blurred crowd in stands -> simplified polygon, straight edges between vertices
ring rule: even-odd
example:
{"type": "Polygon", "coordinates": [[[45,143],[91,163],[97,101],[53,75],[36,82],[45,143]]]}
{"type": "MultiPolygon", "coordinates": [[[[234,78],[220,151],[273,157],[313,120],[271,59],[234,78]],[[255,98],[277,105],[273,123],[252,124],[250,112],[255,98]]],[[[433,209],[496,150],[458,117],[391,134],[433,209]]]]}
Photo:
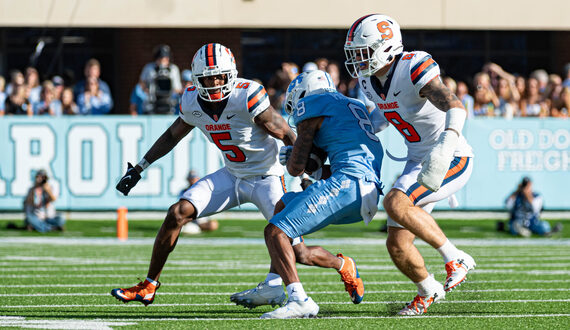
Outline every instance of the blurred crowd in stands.
{"type": "MultiPolygon", "coordinates": [[[[561,73],[549,73],[541,69],[531,72],[528,77],[507,72],[495,63],[488,63],[469,81],[456,81],[453,77],[443,76],[443,81],[461,100],[468,111],[469,118],[484,117],[568,117],[570,108],[570,63],[566,64],[561,73]]],[[[113,110],[113,98],[108,84],[100,78],[101,66],[97,59],[89,59],[85,65],[84,78],[72,85],[57,74],[41,82],[37,68],[29,67],[22,71],[13,69],[6,78],[0,75],[0,115],[49,115],[53,116],[68,115],[99,115],[111,113],[125,113],[125,111],[113,110]]],[[[171,51],[169,45],[159,45],[153,50],[154,61],[143,66],[138,82],[131,91],[128,113],[132,115],[177,113],[179,100],[185,88],[192,85],[192,72],[186,69],[180,72],[178,66],[171,62],[171,51]]],[[[296,63],[284,62],[267,82],[258,81],[265,86],[273,106],[276,110],[282,110],[283,100],[287,86],[299,73],[318,69],[326,71],[330,74],[340,92],[350,97],[362,99],[372,111],[374,106],[359,90],[356,79],[345,79],[343,64],[323,58],[318,58],[299,67],[296,63]]]]}

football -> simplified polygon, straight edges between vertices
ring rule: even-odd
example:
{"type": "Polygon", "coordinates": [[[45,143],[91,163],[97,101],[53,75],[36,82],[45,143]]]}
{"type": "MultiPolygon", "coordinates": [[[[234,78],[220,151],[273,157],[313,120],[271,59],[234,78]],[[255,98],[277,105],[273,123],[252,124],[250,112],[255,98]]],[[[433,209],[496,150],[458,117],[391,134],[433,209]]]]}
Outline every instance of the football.
{"type": "Polygon", "coordinates": [[[326,152],[322,149],[313,144],[309,157],[305,166],[305,171],[311,173],[312,173],[322,167],[322,166],[325,162],[327,158],[328,157],[326,152]]]}

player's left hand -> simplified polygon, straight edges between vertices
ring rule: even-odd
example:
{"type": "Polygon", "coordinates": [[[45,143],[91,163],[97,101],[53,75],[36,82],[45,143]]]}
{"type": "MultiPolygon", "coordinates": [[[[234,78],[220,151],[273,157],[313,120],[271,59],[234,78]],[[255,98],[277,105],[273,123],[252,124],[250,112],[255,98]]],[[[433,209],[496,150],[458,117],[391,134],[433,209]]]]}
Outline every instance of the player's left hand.
{"type": "Polygon", "coordinates": [[[458,138],[456,133],[448,131],[443,131],[438,142],[431,151],[422,161],[422,168],[418,176],[418,183],[427,188],[435,192],[440,188],[451,163],[457,142],[458,138]]]}
{"type": "Polygon", "coordinates": [[[137,170],[133,167],[131,163],[128,163],[128,167],[127,171],[123,177],[121,179],[116,186],[116,189],[125,195],[126,197],[130,191],[138,182],[141,178],[141,176],[137,170]]]}
{"type": "Polygon", "coordinates": [[[292,152],[293,146],[283,146],[280,148],[279,155],[279,161],[281,165],[286,166],[287,164],[287,162],[290,157],[292,152]]]}

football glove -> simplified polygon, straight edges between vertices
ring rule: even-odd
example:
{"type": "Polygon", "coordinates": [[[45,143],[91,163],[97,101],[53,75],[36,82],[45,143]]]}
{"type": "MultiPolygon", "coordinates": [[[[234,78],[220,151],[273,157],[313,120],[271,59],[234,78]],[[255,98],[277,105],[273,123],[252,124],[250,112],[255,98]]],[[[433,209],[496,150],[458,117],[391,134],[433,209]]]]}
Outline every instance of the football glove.
{"type": "Polygon", "coordinates": [[[293,146],[283,146],[280,148],[279,155],[279,161],[281,165],[286,166],[287,164],[287,162],[290,157],[292,152],[293,146]]]}
{"type": "Polygon", "coordinates": [[[126,197],[130,191],[138,182],[141,178],[141,176],[137,171],[132,165],[129,161],[128,166],[128,168],[125,174],[121,179],[116,186],[116,189],[125,195],[126,197]]]}
{"type": "Polygon", "coordinates": [[[441,134],[437,143],[422,161],[422,168],[418,176],[418,183],[427,188],[435,192],[441,187],[446,174],[449,169],[450,164],[454,157],[455,150],[459,137],[454,131],[445,131],[441,134]]]}

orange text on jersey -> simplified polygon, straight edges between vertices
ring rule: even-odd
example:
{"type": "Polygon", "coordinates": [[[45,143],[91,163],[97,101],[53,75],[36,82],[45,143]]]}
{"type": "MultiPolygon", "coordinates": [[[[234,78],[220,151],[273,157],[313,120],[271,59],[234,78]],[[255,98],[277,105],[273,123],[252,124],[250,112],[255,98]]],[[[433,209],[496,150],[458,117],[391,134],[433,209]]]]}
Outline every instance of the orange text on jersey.
{"type": "Polygon", "coordinates": [[[377,103],[379,109],[382,110],[396,109],[399,108],[398,102],[391,102],[389,103],[377,103]]]}
{"type": "Polygon", "coordinates": [[[205,129],[208,131],[216,131],[229,130],[231,129],[231,125],[229,124],[215,124],[213,125],[205,125],[205,129]]]}

